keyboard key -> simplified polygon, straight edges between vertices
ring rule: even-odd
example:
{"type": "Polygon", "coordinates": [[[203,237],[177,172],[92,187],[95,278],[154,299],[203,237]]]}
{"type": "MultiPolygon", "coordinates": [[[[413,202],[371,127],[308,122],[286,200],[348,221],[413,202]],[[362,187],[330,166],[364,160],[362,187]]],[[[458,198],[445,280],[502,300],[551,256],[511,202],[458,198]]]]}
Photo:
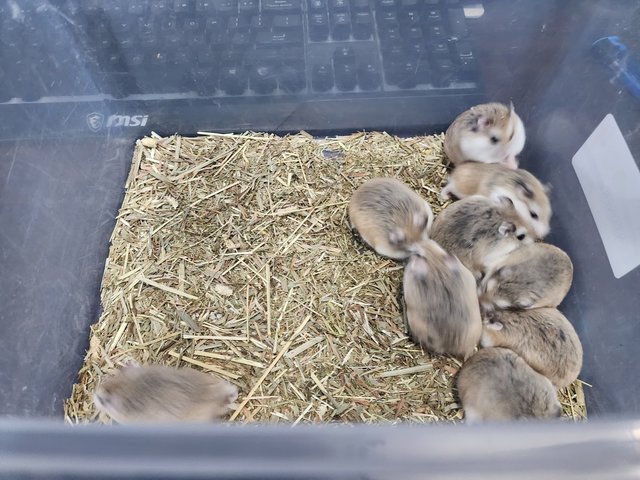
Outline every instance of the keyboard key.
{"type": "Polygon", "coordinates": [[[340,65],[338,66],[334,66],[335,76],[335,83],[337,88],[341,91],[351,91],[356,88],[357,80],[357,74],[356,70],[353,66],[349,65],[340,65]]]}
{"type": "Polygon", "coordinates": [[[248,33],[250,26],[249,20],[245,17],[237,16],[231,16],[228,20],[227,25],[227,29],[230,33],[241,32],[246,32],[248,33]]]}
{"type": "Polygon", "coordinates": [[[196,34],[204,31],[205,26],[205,22],[204,18],[194,17],[189,18],[185,19],[182,25],[185,34],[190,35],[196,34]]]}
{"type": "Polygon", "coordinates": [[[429,51],[432,58],[448,59],[450,55],[449,49],[446,43],[434,43],[429,45],[429,51]]]}
{"type": "Polygon", "coordinates": [[[274,68],[268,65],[259,65],[251,69],[249,80],[250,88],[255,92],[261,94],[268,94],[273,92],[277,87],[277,80],[275,70],[274,68]]]}
{"type": "Polygon", "coordinates": [[[173,11],[178,14],[187,14],[192,12],[194,6],[191,0],[174,0],[173,5],[173,11]]]}
{"type": "Polygon", "coordinates": [[[406,28],[416,27],[420,27],[422,23],[422,19],[419,11],[415,10],[406,10],[401,12],[399,16],[399,20],[401,25],[406,28]]]}
{"type": "Polygon", "coordinates": [[[382,29],[397,28],[399,25],[398,17],[396,13],[392,11],[385,11],[381,12],[377,15],[378,23],[379,27],[382,29]]]}
{"type": "Polygon", "coordinates": [[[273,19],[272,25],[274,30],[302,30],[302,19],[300,15],[275,15],[273,19]]]}
{"type": "Polygon", "coordinates": [[[198,13],[202,13],[206,14],[215,12],[213,1],[211,0],[196,0],[195,7],[195,11],[198,13]]]}
{"type": "Polygon", "coordinates": [[[114,17],[111,23],[113,33],[118,37],[129,34],[135,31],[138,24],[137,19],[127,14],[122,16],[114,17]]]}
{"type": "Polygon", "coordinates": [[[237,0],[213,0],[214,10],[218,15],[223,15],[223,16],[236,14],[238,10],[237,0]]]}
{"type": "Polygon", "coordinates": [[[270,29],[270,25],[269,18],[263,15],[258,15],[253,17],[252,17],[250,25],[250,30],[255,33],[262,31],[266,31],[270,29]]]}
{"type": "Polygon", "coordinates": [[[256,42],[258,46],[270,47],[284,45],[294,45],[302,42],[302,34],[299,32],[283,32],[279,33],[262,31],[257,33],[256,42]]]}
{"type": "Polygon", "coordinates": [[[157,50],[159,46],[159,37],[154,34],[150,34],[146,35],[143,35],[139,37],[140,44],[143,50],[148,52],[157,50]]]}
{"type": "Polygon", "coordinates": [[[345,12],[349,11],[349,4],[348,0],[329,0],[329,10],[332,12],[345,12]]]}
{"type": "Polygon", "coordinates": [[[141,15],[145,13],[146,11],[146,7],[147,3],[143,0],[130,0],[128,3],[128,13],[131,15],[141,15]]]}
{"type": "Polygon", "coordinates": [[[161,34],[171,34],[177,32],[177,23],[175,17],[171,16],[164,16],[158,20],[158,26],[161,34]]]}
{"type": "Polygon", "coordinates": [[[259,14],[259,0],[240,0],[238,6],[239,12],[241,15],[245,15],[250,16],[259,14]]]}
{"type": "Polygon", "coordinates": [[[300,64],[296,66],[285,66],[282,70],[279,76],[279,88],[288,93],[298,93],[306,87],[306,81],[304,68],[304,64],[300,64]]]}
{"type": "Polygon", "coordinates": [[[236,49],[236,51],[242,51],[251,44],[251,38],[248,31],[244,32],[240,31],[236,31],[232,36],[231,45],[233,49],[236,49]]]}
{"type": "Polygon", "coordinates": [[[382,10],[394,10],[397,8],[398,4],[398,0],[378,0],[378,8],[382,10]]]}
{"type": "Polygon", "coordinates": [[[425,19],[427,23],[432,24],[441,24],[442,22],[442,16],[440,10],[437,9],[427,8],[425,12],[425,19]]]}
{"type": "Polygon", "coordinates": [[[209,17],[205,19],[205,29],[207,33],[212,34],[218,34],[226,30],[226,23],[223,18],[215,16],[213,17],[209,17]]]}
{"type": "Polygon", "coordinates": [[[444,87],[448,86],[453,78],[455,73],[455,69],[454,65],[451,60],[447,59],[438,59],[432,62],[433,70],[432,78],[432,82],[435,86],[444,87]]]}
{"type": "Polygon", "coordinates": [[[309,28],[309,36],[312,41],[322,41],[326,40],[329,34],[329,24],[328,15],[325,13],[311,13],[308,18],[309,28]]]}
{"type": "Polygon", "coordinates": [[[362,40],[366,40],[370,38],[373,32],[373,14],[369,11],[359,11],[354,14],[352,19],[353,27],[353,35],[355,39],[362,40]]]}
{"type": "Polygon", "coordinates": [[[399,71],[399,80],[398,85],[400,88],[407,89],[414,88],[417,84],[417,75],[416,77],[417,66],[415,62],[409,60],[400,66],[399,71]]]}
{"type": "Polygon", "coordinates": [[[309,11],[312,12],[317,13],[321,13],[326,12],[327,8],[327,1],[325,0],[310,0],[309,3],[309,11]]]}
{"type": "Polygon", "coordinates": [[[312,70],[312,85],[313,89],[317,91],[324,92],[330,90],[334,85],[333,70],[331,64],[315,65],[312,70]]]}
{"type": "Polygon", "coordinates": [[[192,82],[197,93],[201,96],[209,96],[215,94],[217,86],[217,82],[216,73],[214,69],[210,67],[200,66],[201,67],[196,66],[191,71],[192,82]]]}
{"type": "Polygon", "coordinates": [[[265,13],[279,14],[290,13],[299,13],[301,10],[301,0],[262,0],[262,11],[265,13]]]}
{"type": "Polygon", "coordinates": [[[453,47],[454,57],[456,58],[460,71],[471,71],[475,69],[476,65],[476,61],[475,56],[471,47],[470,43],[466,41],[458,41],[453,43],[453,47]]]}
{"type": "Polygon", "coordinates": [[[380,73],[376,65],[372,63],[366,63],[361,65],[357,72],[358,84],[362,90],[369,91],[378,89],[380,85],[380,73]]]}
{"type": "Polygon", "coordinates": [[[237,65],[222,68],[220,72],[220,88],[225,91],[228,95],[241,95],[246,91],[248,83],[248,73],[244,67],[237,65]]]}
{"type": "Polygon", "coordinates": [[[150,13],[153,15],[162,15],[167,13],[171,11],[169,7],[169,0],[150,0],[150,13]]]}
{"type": "Polygon", "coordinates": [[[458,8],[454,9],[449,9],[448,13],[449,23],[450,32],[453,37],[458,38],[462,38],[468,36],[468,31],[466,22],[466,18],[464,12],[462,8],[458,8]]]}
{"type": "Polygon", "coordinates": [[[154,18],[148,17],[143,17],[138,19],[137,32],[139,36],[146,35],[153,35],[156,30],[156,24],[153,19],[154,18]]]}
{"type": "Polygon", "coordinates": [[[434,42],[443,42],[446,37],[445,31],[442,25],[430,25],[427,30],[427,34],[429,39],[434,42]]]}
{"type": "Polygon", "coordinates": [[[422,8],[422,0],[399,0],[399,5],[401,10],[416,10],[420,9],[421,6],[422,8]]]}
{"type": "Polygon", "coordinates": [[[336,13],[331,15],[331,32],[333,40],[344,40],[348,39],[351,33],[351,29],[350,14],[346,12],[341,13],[336,13]]]}
{"type": "Polygon", "coordinates": [[[370,0],[352,0],[351,3],[351,10],[353,13],[358,12],[370,12],[370,0]]]}
{"type": "Polygon", "coordinates": [[[332,58],[333,60],[334,70],[336,70],[336,66],[341,65],[349,65],[355,68],[356,62],[356,58],[355,53],[352,47],[340,47],[335,49],[332,58]]]}

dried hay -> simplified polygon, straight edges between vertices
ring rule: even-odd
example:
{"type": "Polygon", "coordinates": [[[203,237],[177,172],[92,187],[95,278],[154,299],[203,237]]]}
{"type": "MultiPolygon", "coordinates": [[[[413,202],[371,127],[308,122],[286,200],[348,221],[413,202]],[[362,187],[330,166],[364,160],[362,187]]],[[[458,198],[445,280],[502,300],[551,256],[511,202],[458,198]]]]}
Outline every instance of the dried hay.
{"type": "MultiPolygon", "coordinates": [[[[240,387],[239,407],[231,417],[243,422],[372,422],[460,420],[463,415],[454,397],[452,380],[461,363],[445,356],[427,354],[407,338],[398,302],[403,265],[380,257],[354,239],[347,224],[346,206],[354,188],[374,176],[399,176],[430,201],[436,214],[444,207],[438,194],[447,176],[441,135],[402,139],[383,133],[359,133],[346,137],[318,140],[304,133],[283,137],[251,133],[241,135],[206,134],[197,138],[146,138],[138,142],[126,187],[127,192],[114,229],[102,287],[103,314],[92,330],[89,352],[64,412],[69,422],[98,420],[91,398],[98,381],[119,366],[129,362],[190,366],[223,376],[240,387]]],[[[586,417],[581,383],[577,382],[561,394],[566,415],[576,419],[586,417]]]]}

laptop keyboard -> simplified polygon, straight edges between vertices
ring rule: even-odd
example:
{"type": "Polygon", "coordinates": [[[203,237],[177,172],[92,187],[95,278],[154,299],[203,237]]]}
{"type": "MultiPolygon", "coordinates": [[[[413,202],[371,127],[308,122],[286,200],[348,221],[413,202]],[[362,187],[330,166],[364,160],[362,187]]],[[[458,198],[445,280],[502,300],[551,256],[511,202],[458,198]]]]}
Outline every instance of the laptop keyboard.
{"type": "Polygon", "coordinates": [[[0,102],[16,102],[73,97],[104,95],[119,99],[137,95],[182,94],[205,97],[304,96],[315,99],[344,93],[384,95],[388,92],[438,93],[473,92],[478,90],[478,71],[469,24],[463,2],[456,0],[101,0],[53,1],[31,8],[13,0],[0,0],[0,102]]]}

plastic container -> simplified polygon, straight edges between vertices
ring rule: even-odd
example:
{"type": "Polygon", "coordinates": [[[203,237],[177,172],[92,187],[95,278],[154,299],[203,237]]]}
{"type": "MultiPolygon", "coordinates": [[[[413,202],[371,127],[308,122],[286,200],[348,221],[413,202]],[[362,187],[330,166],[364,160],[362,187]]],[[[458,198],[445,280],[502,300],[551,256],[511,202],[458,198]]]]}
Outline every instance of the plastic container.
{"type": "MultiPolygon", "coordinates": [[[[290,45],[268,45],[235,71],[229,61],[230,43],[289,41],[252,33],[254,26],[230,23],[227,8],[272,8],[271,15],[288,16],[297,3],[214,2],[215,16],[198,13],[208,2],[13,1],[0,1],[0,398],[0,414],[15,419],[0,426],[0,472],[8,474],[19,463],[24,474],[64,478],[124,477],[126,468],[141,478],[168,476],[197,478],[210,469],[217,478],[297,477],[372,478],[391,476],[394,467],[407,469],[403,478],[430,473],[441,478],[472,478],[477,472],[510,478],[535,472],[552,477],[628,478],[637,472],[637,424],[605,419],[613,415],[640,415],[640,379],[636,373],[640,358],[640,270],[633,263],[640,240],[637,224],[640,184],[635,181],[640,155],[640,100],[637,95],[637,60],[640,56],[640,3],[613,0],[516,2],[509,0],[420,2],[422,35],[439,35],[434,26],[444,25],[447,43],[427,42],[424,65],[387,46],[395,31],[384,21],[399,22],[403,48],[413,48],[409,0],[377,0],[366,7],[353,1],[347,12],[338,1],[324,7],[332,36],[320,41],[310,39],[312,4],[300,2],[301,27],[292,16],[277,28],[302,29],[302,56],[290,45]],[[377,128],[405,135],[440,131],[467,106],[487,99],[514,102],[527,127],[528,140],[520,164],[551,184],[554,213],[549,241],[568,251],[576,267],[573,288],[561,308],[575,326],[583,342],[587,405],[590,417],[605,417],[602,423],[498,426],[475,429],[454,427],[325,429],[191,429],[153,430],[83,428],[69,430],[47,422],[22,423],[26,417],[60,417],[88,344],[88,329],[99,316],[99,287],[110,235],[119,206],[135,139],[153,130],[161,134],[256,130],[283,132],[305,130],[321,135],[377,128]],[[604,175],[579,158],[577,175],[571,160],[609,113],[617,127],[594,139],[603,149],[604,175]],[[165,5],[178,21],[153,32],[161,47],[144,35],[148,13],[165,5]],[[227,18],[221,45],[208,33],[202,46],[198,23],[192,27],[188,19],[217,18],[227,18]],[[218,464],[218,452],[237,452],[251,445],[245,471],[239,462],[218,464]],[[277,452],[275,463],[260,475],[270,449],[277,452]],[[346,12],[353,30],[344,39],[346,12]],[[373,17],[355,15],[368,7],[373,17]],[[136,57],[137,48],[147,49],[143,59],[136,57]],[[394,8],[398,19],[384,15],[394,8]],[[373,33],[364,40],[370,20],[373,33]],[[208,83],[214,69],[217,84],[208,83]]],[[[315,23],[313,35],[323,35],[322,25],[315,23]]]]}

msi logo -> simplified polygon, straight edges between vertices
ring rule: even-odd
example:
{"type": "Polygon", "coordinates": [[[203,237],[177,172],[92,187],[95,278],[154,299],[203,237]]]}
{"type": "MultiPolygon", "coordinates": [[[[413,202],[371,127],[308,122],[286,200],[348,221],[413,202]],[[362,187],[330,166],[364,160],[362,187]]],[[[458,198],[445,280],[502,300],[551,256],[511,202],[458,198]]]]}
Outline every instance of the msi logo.
{"type": "Polygon", "coordinates": [[[107,127],[118,127],[122,126],[127,127],[141,126],[145,126],[148,120],[148,115],[136,115],[132,116],[126,115],[119,115],[115,114],[110,116],[107,121],[107,127]]]}
{"type": "Polygon", "coordinates": [[[87,124],[92,131],[95,132],[99,131],[102,127],[104,123],[104,115],[100,113],[94,112],[89,114],[88,114],[86,118],[87,124]]]}
{"type": "MultiPolygon", "coordinates": [[[[125,115],[113,114],[108,117],[106,121],[106,128],[117,127],[129,127],[146,126],[148,119],[148,115],[125,115]]],[[[103,114],[96,112],[94,112],[87,115],[86,119],[88,127],[94,132],[99,132],[105,125],[105,118],[103,114]]]]}

